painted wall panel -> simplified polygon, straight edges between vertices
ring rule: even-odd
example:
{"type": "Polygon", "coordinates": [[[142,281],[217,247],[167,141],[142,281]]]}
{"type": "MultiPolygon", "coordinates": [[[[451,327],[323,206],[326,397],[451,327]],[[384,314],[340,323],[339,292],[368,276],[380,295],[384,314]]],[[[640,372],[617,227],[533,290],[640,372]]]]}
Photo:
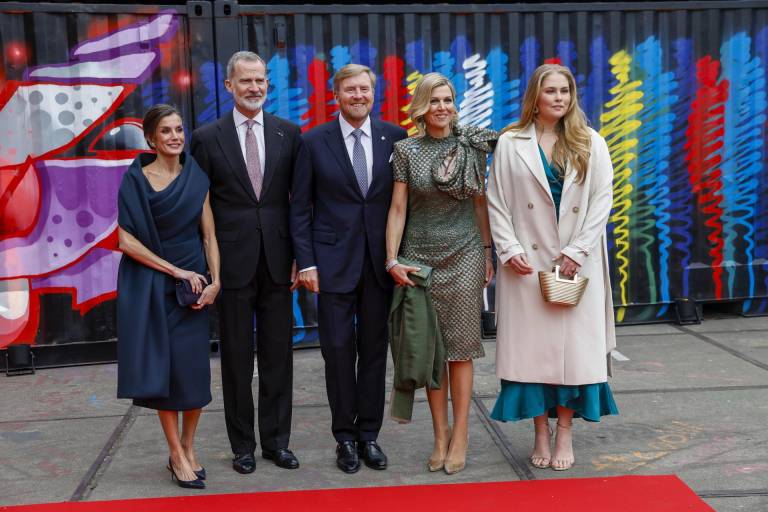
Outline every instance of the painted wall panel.
{"type": "MultiPolygon", "coordinates": [[[[266,109],[309,129],[335,116],[330,80],[334,72],[349,61],[369,64],[378,74],[375,113],[384,119],[412,129],[405,113],[417,78],[433,69],[447,74],[456,86],[463,121],[500,129],[517,118],[525,85],[534,68],[544,62],[560,62],[575,71],[582,105],[592,124],[608,141],[615,169],[613,209],[608,230],[617,319],[622,322],[669,320],[675,297],[691,297],[702,301],[739,300],[744,314],[764,314],[768,308],[768,159],[766,152],[766,60],[768,56],[768,2],[682,2],[646,4],[568,4],[508,6],[428,6],[257,6],[195,1],[173,8],[28,4],[3,4],[0,12],[0,347],[16,342],[53,344],[114,338],[114,285],[119,255],[115,249],[115,193],[127,164],[144,146],[139,120],[148,106],[159,101],[175,103],[183,111],[188,132],[234,106],[221,84],[228,55],[237,48],[253,49],[266,58],[271,85],[266,109]]],[[[314,341],[315,308],[313,296],[302,293],[294,296],[295,342],[314,341]]]]}
{"type": "Polygon", "coordinates": [[[614,205],[608,230],[617,321],[652,321],[672,318],[674,298],[689,297],[699,300],[739,300],[744,314],[764,314],[768,305],[768,273],[766,269],[766,157],[764,148],[766,113],[766,5],[712,4],[683,2],[662,10],[660,4],[626,6],[590,5],[525,6],[525,12],[513,12],[521,6],[453,6],[451,14],[427,7],[400,14],[387,8],[367,7],[365,13],[323,14],[319,8],[291,14],[245,6],[239,7],[245,45],[270,58],[272,79],[293,88],[293,98],[285,98],[275,87],[266,108],[287,115],[307,129],[331,118],[335,113],[328,103],[329,77],[347,61],[370,64],[378,74],[376,111],[386,120],[411,128],[404,114],[415,82],[426,72],[439,71],[449,76],[456,87],[462,121],[500,129],[517,118],[526,82],[536,65],[554,61],[569,66],[577,77],[582,106],[593,126],[608,140],[615,168],[614,205]]]}

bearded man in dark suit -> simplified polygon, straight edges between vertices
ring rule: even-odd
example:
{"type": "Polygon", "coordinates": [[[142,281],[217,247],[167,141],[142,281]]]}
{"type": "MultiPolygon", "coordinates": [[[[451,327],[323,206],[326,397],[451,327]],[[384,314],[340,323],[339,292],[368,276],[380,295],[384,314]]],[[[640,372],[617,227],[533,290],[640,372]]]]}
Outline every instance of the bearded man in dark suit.
{"type": "Polygon", "coordinates": [[[296,469],[299,461],[288,448],[292,413],[292,284],[295,272],[289,226],[289,198],[295,161],[302,143],[298,126],[263,111],[268,85],[265,62],[255,53],[242,51],[234,54],[228,62],[225,86],[235,99],[235,109],[221,118],[194,131],[191,144],[192,154],[211,180],[210,195],[221,256],[222,297],[218,300],[221,340],[221,364],[226,426],[234,457],[233,468],[240,473],[252,473],[255,468],[254,452],[256,447],[252,385],[254,369],[254,312],[256,319],[256,348],[259,380],[258,427],[263,457],[286,469],[296,469]]]}

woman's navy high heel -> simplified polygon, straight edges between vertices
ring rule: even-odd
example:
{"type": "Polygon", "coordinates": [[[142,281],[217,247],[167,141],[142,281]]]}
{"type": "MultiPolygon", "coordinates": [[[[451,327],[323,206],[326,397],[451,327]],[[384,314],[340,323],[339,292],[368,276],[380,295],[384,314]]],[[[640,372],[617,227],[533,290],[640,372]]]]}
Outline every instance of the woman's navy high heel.
{"type": "MultiPolygon", "coordinates": [[[[167,469],[171,472],[172,482],[175,478],[178,486],[182,488],[195,489],[205,489],[205,484],[199,476],[194,480],[180,480],[174,469],[172,465],[171,459],[169,458],[167,469]]],[[[198,472],[195,472],[196,476],[198,472]]]]}
{"type": "Polygon", "coordinates": [[[206,480],[206,472],[205,468],[201,466],[201,469],[199,470],[195,470],[194,472],[198,479],[202,480],[206,480]]]}

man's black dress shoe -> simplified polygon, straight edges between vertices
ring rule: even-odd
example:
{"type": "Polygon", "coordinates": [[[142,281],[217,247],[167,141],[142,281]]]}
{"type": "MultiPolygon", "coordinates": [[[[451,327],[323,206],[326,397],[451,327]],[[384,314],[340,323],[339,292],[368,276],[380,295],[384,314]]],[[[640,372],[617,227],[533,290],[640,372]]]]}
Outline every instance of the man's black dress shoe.
{"type": "Polygon", "coordinates": [[[357,451],[356,442],[354,441],[343,441],[338,443],[336,451],[337,457],[336,461],[338,468],[347,473],[356,473],[360,468],[360,463],[357,451]]]}
{"type": "Polygon", "coordinates": [[[262,450],[262,457],[268,460],[272,460],[276,466],[286,469],[297,469],[299,466],[299,462],[295,455],[288,448],[279,448],[273,451],[269,450],[262,450]]]}
{"type": "Polygon", "coordinates": [[[239,473],[244,474],[248,474],[254,472],[256,465],[254,455],[253,453],[248,453],[244,454],[237,454],[235,455],[232,463],[233,469],[239,473]]]}
{"type": "Polygon", "coordinates": [[[362,458],[367,467],[378,470],[383,470],[387,468],[387,457],[375,441],[358,442],[358,454],[360,458],[362,458]]]}

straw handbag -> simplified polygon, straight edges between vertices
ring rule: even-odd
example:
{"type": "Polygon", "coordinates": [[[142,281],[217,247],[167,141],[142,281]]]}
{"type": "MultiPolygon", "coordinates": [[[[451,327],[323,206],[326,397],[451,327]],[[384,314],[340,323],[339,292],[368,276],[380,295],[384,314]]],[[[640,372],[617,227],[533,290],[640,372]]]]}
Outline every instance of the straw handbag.
{"type": "Polygon", "coordinates": [[[538,274],[540,287],[542,296],[546,302],[566,306],[576,306],[579,302],[588,283],[588,278],[578,276],[578,274],[574,274],[573,278],[560,277],[560,266],[556,265],[552,271],[539,271],[538,274]]]}

